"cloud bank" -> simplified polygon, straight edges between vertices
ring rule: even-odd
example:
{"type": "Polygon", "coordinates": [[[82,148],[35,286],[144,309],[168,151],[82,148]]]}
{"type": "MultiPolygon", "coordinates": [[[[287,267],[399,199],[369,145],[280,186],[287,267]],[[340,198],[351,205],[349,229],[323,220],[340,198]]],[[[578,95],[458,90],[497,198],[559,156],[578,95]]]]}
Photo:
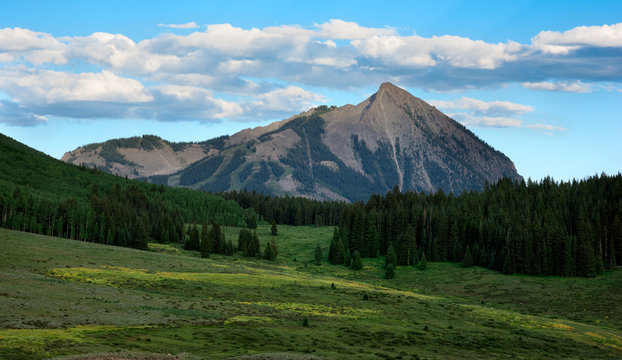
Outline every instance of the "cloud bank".
{"type": "MultiPolygon", "coordinates": [[[[161,119],[165,121],[186,120],[210,121],[282,118],[323,102],[324,98],[307,88],[346,89],[374,86],[389,80],[403,86],[439,91],[453,91],[518,83],[528,89],[543,91],[594,92],[594,83],[620,84],[622,77],[622,24],[577,27],[563,32],[543,31],[524,44],[513,41],[494,43],[452,35],[425,37],[414,34],[403,35],[391,27],[374,28],[336,19],[309,27],[286,25],[247,29],[228,24],[210,24],[204,30],[182,35],[167,33],[137,42],[124,35],[99,32],[86,36],[58,37],[28,29],[16,28],[0,29],[0,92],[5,94],[0,121],[16,125],[35,125],[48,116],[87,118],[125,117],[161,119]]],[[[463,121],[481,126],[519,126],[515,116],[533,110],[527,106],[505,102],[484,102],[463,97],[453,103],[438,103],[439,107],[461,110],[463,121]]],[[[199,27],[195,22],[183,24],[158,24],[167,28],[190,29],[199,27]]]]}

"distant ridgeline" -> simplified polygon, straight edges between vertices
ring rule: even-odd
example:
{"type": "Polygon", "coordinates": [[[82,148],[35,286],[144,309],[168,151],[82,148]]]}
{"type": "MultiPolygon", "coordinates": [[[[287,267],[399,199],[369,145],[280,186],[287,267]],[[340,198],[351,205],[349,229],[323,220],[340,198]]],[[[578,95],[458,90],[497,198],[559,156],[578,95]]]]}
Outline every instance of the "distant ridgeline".
{"type": "Polygon", "coordinates": [[[257,216],[252,209],[242,210],[238,204],[220,197],[193,190],[169,188],[121,178],[95,170],[63,163],[0,134],[0,227],[85,241],[146,249],[148,241],[171,242],[181,242],[185,240],[184,224],[208,222],[234,226],[245,226],[257,223],[257,216]]]}
{"type": "Polygon", "coordinates": [[[334,264],[344,264],[345,253],[358,251],[363,257],[375,257],[385,255],[390,246],[396,252],[398,265],[416,265],[425,255],[426,261],[442,261],[463,262],[508,273],[521,273],[533,275],[595,276],[622,263],[622,175],[612,176],[596,176],[580,181],[558,183],[548,178],[536,183],[504,179],[480,192],[470,191],[458,196],[447,195],[441,191],[431,194],[407,192],[402,194],[397,188],[383,196],[374,195],[365,203],[360,202],[351,205],[298,198],[277,198],[244,191],[222,194],[227,198],[235,200],[244,207],[253,207],[266,221],[294,225],[307,225],[338,224],[329,250],[329,260],[334,264]]]}

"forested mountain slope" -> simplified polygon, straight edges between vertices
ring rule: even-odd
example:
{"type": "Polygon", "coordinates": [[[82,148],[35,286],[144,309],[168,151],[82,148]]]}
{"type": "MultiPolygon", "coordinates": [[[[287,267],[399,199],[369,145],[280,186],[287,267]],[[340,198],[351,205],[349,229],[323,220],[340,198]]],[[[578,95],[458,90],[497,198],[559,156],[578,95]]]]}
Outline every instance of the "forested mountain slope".
{"type": "Polygon", "coordinates": [[[189,189],[176,189],[118,177],[93,169],[66,164],[0,134],[0,227],[94,242],[144,248],[148,241],[173,241],[182,242],[184,238],[184,222],[216,222],[229,225],[245,226],[247,220],[252,222],[257,220],[253,210],[243,211],[235,202],[189,189]]]}

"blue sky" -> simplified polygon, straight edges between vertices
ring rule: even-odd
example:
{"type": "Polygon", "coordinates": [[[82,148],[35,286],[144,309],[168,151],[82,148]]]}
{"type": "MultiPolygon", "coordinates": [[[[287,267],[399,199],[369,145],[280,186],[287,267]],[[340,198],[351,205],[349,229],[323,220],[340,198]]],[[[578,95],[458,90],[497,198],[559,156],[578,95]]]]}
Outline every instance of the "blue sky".
{"type": "Polygon", "coordinates": [[[306,3],[291,1],[244,2],[70,1],[16,1],[3,4],[0,14],[0,132],[56,157],[83,144],[151,133],[172,141],[199,141],[280,120],[319,104],[338,105],[360,102],[377,90],[380,83],[388,80],[438,107],[513,160],[520,175],[537,180],[549,175],[556,179],[581,178],[603,172],[614,175],[622,170],[622,1],[538,1],[500,2],[487,1],[379,2],[351,1],[306,3]]]}

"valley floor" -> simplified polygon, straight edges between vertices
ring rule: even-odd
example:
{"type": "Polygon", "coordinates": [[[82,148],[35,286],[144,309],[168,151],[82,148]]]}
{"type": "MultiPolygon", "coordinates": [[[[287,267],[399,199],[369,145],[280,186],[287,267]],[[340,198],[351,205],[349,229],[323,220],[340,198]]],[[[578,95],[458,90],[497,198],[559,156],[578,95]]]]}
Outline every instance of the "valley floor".
{"type": "MultiPolygon", "coordinates": [[[[0,359],[39,359],[55,357],[77,359],[206,359],[419,359],[509,358],[542,359],[560,358],[611,359],[622,358],[622,270],[611,272],[593,279],[545,277],[507,276],[482,268],[463,269],[456,263],[429,263],[425,271],[399,266],[394,280],[384,280],[383,259],[364,259],[364,270],[356,271],[324,262],[321,266],[312,265],[313,251],[319,242],[326,256],[333,228],[280,226],[276,239],[280,254],[275,262],[238,257],[213,256],[207,260],[172,244],[150,244],[151,251],[142,251],[28,234],[0,229],[0,359]]],[[[269,226],[260,226],[258,232],[263,246],[271,238],[269,226]]],[[[239,229],[226,228],[226,238],[235,240],[239,229]]]]}

